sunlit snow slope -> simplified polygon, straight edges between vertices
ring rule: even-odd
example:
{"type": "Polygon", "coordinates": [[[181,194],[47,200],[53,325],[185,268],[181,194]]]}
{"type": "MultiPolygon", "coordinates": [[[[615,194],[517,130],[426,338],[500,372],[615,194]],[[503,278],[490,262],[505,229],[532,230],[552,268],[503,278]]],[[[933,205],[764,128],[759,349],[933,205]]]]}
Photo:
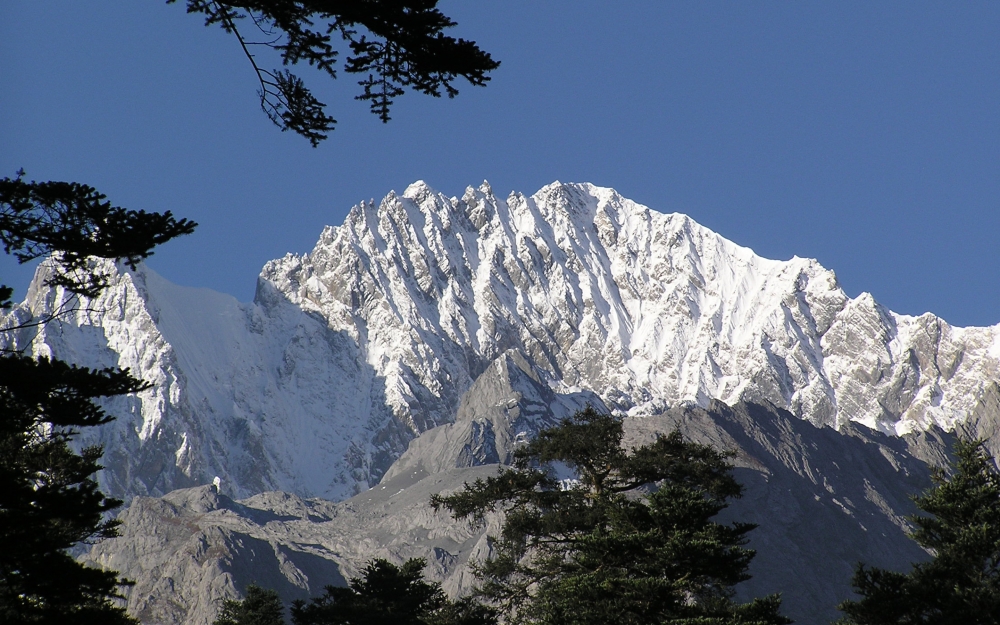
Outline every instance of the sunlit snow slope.
{"type": "MultiPolygon", "coordinates": [[[[460,397],[492,362],[509,350],[520,351],[558,393],[594,391],[612,408],[634,415],[654,414],[677,403],[765,399],[810,421],[835,427],[849,419],[892,434],[952,424],[965,418],[998,377],[999,328],[953,328],[932,314],[912,317],[893,314],[867,294],[849,300],[831,272],[810,259],[766,260],[678,214],[661,214],[594,185],[553,183],[530,197],[515,193],[503,201],[486,184],[450,199],[419,182],[379,203],[355,206],[342,226],[326,228],[312,253],[270,261],[260,275],[255,302],[245,304],[215,292],[174,286],[147,269],[123,273],[101,298],[42,328],[30,349],[83,364],[126,366],[157,386],[136,398],[116,400],[111,406],[120,417],[98,434],[107,449],[105,483],[116,495],[156,493],[220,478],[239,497],[272,488],[339,500],[377,481],[414,435],[453,419],[460,397]]],[[[41,273],[16,318],[44,315],[60,305],[62,294],[40,287],[41,273]]],[[[16,339],[25,346],[32,337],[24,331],[16,339]]]]}

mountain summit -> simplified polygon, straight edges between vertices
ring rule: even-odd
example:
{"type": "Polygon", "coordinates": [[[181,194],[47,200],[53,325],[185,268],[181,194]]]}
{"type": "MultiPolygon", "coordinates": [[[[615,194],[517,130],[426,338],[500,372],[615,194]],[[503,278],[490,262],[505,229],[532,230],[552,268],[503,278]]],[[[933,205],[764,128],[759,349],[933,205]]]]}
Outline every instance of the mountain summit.
{"type": "MultiPolygon", "coordinates": [[[[210,291],[174,286],[147,268],[119,272],[113,288],[37,331],[8,339],[33,351],[92,366],[123,366],[157,385],[137,398],[121,399],[109,406],[119,418],[95,435],[106,447],[104,485],[113,495],[158,494],[220,478],[223,492],[240,498],[270,489],[341,500],[376,483],[417,434],[454,420],[462,396],[496,360],[515,358],[566,407],[586,394],[629,416],[652,416],[678,405],[707,406],[712,400],[769,402],[817,425],[839,428],[850,420],[894,436],[939,426],[947,430],[996,402],[1000,344],[999,328],[953,328],[931,313],[915,317],[893,314],[866,293],[852,300],[840,288],[834,274],[811,259],[766,260],[679,214],[661,214],[596,185],[551,183],[530,197],[517,193],[500,200],[486,183],[452,199],[417,181],[401,194],[353,207],[343,225],[325,228],[312,252],[270,261],[262,270],[253,304],[210,291]]],[[[43,266],[23,304],[11,314],[22,320],[52,313],[65,303],[64,293],[42,287],[43,266]]]]}

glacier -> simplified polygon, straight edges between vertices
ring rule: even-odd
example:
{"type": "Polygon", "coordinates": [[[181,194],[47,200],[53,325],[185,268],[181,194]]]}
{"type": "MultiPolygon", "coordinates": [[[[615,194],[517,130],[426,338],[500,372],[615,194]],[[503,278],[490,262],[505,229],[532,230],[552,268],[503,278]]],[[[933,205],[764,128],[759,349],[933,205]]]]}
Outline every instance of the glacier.
{"type": "Polygon", "coordinates": [[[535,377],[566,405],[594,394],[607,408],[631,417],[655,416],[671,408],[746,401],[770,403],[814,424],[839,429],[852,422],[892,436],[960,425],[997,394],[1000,326],[956,328],[930,313],[915,317],[893,313],[865,292],[852,300],[838,284],[835,274],[812,259],[768,260],[679,214],[662,214],[597,185],[552,183],[530,196],[515,192],[501,200],[486,183],[451,198],[418,181],[401,193],[353,207],[342,225],[325,228],[312,252],[269,261],[260,273],[253,303],[208,290],[174,285],[143,265],[132,271],[103,262],[114,275],[111,287],[95,300],[74,301],[61,290],[44,287],[47,267],[41,266],[24,301],[3,320],[6,327],[60,313],[42,327],[0,333],[6,346],[85,365],[126,367],[155,386],[139,395],[107,402],[117,420],[82,436],[80,443],[105,445],[102,487],[115,496],[154,495],[220,480],[222,490],[237,498],[279,489],[301,496],[343,500],[376,484],[417,435],[454,420],[462,396],[497,359],[523,358],[535,377]]]}

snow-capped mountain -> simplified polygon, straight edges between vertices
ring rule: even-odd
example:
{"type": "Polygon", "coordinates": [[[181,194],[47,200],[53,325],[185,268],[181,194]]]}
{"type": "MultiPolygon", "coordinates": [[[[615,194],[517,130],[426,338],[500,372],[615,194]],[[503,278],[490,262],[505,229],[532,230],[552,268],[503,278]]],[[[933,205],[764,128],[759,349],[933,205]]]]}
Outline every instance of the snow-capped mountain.
{"type": "MultiPolygon", "coordinates": [[[[1000,328],[953,328],[932,314],[913,317],[894,314],[866,294],[850,300],[830,272],[811,259],[765,260],[679,214],[662,214],[594,185],[552,183],[530,197],[517,193],[500,200],[486,184],[450,199],[419,181],[399,195],[354,207],[343,225],[325,229],[312,253],[269,261],[260,275],[254,303],[243,303],[212,291],[174,286],[146,268],[118,272],[116,282],[99,298],[17,340],[34,351],[93,366],[121,365],[157,385],[149,391],[111,404],[119,419],[94,436],[106,446],[105,486],[116,495],[157,494],[221,477],[225,492],[243,497],[272,489],[341,500],[375,483],[418,433],[454,420],[462,396],[494,361],[516,354],[554,395],[571,399],[593,392],[607,407],[633,416],[656,415],[672,405],[765,400],[815,424],[837,427],[851,420],[892,435],[939,426],[948,429],[982,407],[979,401],[995,388],[1000,360],[1000,328]]],[[[23,305],[12,313],[20,319],[51,313],[64,303],[62,293],[41,287],[42,270],[23,305]]]]}

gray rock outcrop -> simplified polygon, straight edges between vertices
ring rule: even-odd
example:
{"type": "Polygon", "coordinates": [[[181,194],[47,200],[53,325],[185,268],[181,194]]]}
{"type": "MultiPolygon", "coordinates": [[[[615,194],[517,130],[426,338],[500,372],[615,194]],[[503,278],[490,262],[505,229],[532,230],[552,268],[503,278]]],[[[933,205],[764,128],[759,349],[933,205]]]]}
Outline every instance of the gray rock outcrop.
{"type": "Polygon", "coordinates": [[[602,410],[607,409],[600,397],[591,392],[558,393],[544,382],[544,373],[535,368],[519,351],[511,349],[500,356],[480,375],[461,400],[454,423],[432,429],[411,442],[408,448],[386,473],[383,481],[411,472],[421,471],[428,474],[450,469],[488,464],[510,464],[515,446],[530,439],[540,430],[555,425],[561,419],[589,405],[602,410]]]}

